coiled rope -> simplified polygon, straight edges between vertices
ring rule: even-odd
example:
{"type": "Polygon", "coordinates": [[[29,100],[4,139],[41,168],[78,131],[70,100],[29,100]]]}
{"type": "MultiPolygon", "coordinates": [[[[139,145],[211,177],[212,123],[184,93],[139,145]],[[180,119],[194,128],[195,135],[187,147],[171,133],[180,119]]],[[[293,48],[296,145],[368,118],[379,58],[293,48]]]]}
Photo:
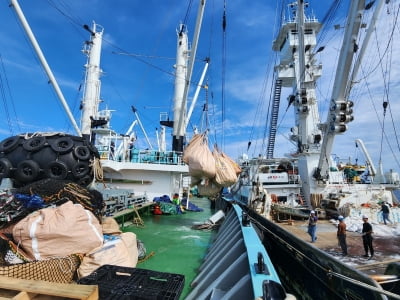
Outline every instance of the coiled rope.
{"type": "Polygon", "coordinates": [[[104,178],[103,169],[99,158],[94,158],[92,165],[93,170],[95,179],[99,181],[103,181],[104,178]]]}

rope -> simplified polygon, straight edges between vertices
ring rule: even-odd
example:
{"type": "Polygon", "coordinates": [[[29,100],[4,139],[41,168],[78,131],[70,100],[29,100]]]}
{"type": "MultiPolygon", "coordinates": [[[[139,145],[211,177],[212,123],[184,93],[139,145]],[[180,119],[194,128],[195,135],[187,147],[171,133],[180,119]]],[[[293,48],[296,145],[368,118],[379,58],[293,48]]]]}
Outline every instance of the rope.
{"type": "Polygon", "coordinates": [[[150,254],[149,254],[142,259],[138,260],[138,264],[142,263],[150,258],[155,255],[155,252],[153,251],[151,251],[150,254]]]}
{"type": "Polygon", "coordinates": [[[359,281],[348,277],[338,273],[334,272],[328,271],[328,276],[333,276],[347,281],[365,288],[379,293],[384,294],[387,296],[389,296],[394,299],[400,299],[400,295],[384,290],[381,288],[375,287],[365,283],[359,281]]]}
{"type": "Polygon", "coordinates": [[[103,173],[103,169],[101,165],[100,159],[99,158],[95,158],[93,162],[92,168],[93,168],[94,175],[96,180],[101,181],[103,181],[104,178],[103,173]]]}

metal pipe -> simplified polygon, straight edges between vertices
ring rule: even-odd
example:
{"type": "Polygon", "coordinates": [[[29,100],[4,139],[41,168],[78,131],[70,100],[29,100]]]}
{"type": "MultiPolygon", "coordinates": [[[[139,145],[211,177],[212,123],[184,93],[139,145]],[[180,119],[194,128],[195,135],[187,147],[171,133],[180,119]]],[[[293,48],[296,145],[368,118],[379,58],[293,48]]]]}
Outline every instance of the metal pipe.
{"type": "Polygon", "coordinates": [[[82,136],[81,130],[79,128],[60,89],[56,80],[48,64],[32,31],[17,1],[18,0],[10,0],[11,4],[14,8],[30,41],[31,41],[33,47],[46,73],[49,78],[49,80],[53,86],[57,95],[67,114],[76,132],[80,136],[82,136]]]}

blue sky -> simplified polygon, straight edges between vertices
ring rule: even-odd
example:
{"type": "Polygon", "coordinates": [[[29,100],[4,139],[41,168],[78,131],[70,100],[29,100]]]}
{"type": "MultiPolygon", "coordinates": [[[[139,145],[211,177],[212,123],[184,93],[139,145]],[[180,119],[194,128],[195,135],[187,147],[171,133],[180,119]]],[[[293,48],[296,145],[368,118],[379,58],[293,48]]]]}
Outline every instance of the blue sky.
{"type": "MultiPolygon", "coordinates": [[[[91,25],[93,21],[103,26],[105,31],[101,64],[103,71],[101,95],[105,106],[114,111],[111,127],[118,132],[124,133],[135,118],[129,107],[134,105],[149,136],[155,147],[155,128],[159,128],[160,112],[167,112],[172,119],[173,78],[172,73],[176,50],[176,28],[185,17],[188,1],[177,0],[117,1],[94,0],[76,1],[19,0],[20,5],[31,27],[75,117],[79,121],[79,105],[82,95],[78,88],[83,82],[86,58],[81,52],[84,41],[88,39],[88,34],[81,26],[85,24],[91,25]],[[142,55],[138,57],[117,54],[119,51],[142,55]]],[[[222,69],[222,26],[223,0],[207,0],[206,8],[193,80],[197,82],[203,67],[201,59],[210,56],[211,64],[207,77],[210,92],[201,91],[191,125],[201,126],[201,108],[208,97],[210,114],[210,145],[217,143],[227,154],[234,158],[247,151],[247,144],[250,139],[253,146],[248,153],[249,157],[259,154],[266,117],[266,104],[261,108],[258,103],[263,99],[268,100],[272,80],[270,76],[273,63],[272,41],[276,31],[275,25],[277,1],[253,0],[250,6],[247,0],[226,1],[227,20],[225,70],[222,69]],[[224,115],[224,139],[221,138],[221,122],[224,115]],[[221,80],[224,73],[225,90],[223,94],[221,80]]],[[[8,1],[1,1],[0,18],[3,24],[0,28],[1,81],[2,95],[0,107],[0,140],[14,134],[39,131],[65,131],[74,134],[73,129],[30,45],[8,1]]],[[[381,144],[381,130],[376,122],[377,116],[382,116],[382,95],[365,96],[365,91],[356,93],[355,121],[349,124],[349,130],[345,135],[337,137],[333,152],[343,160],[356,159],[362,164],[365,160],[363,154],[355,148],[354,139],[362,138],[375,162],[382,158],[385,169],[392,168],[400,170],[397,160],[386,143],[381,144]]],[[[339,50],[340,29],[336,34],[331,30],[323,42],[327,49],[316,58],[323,64],[323,76],[320,81],[319,96],[322,122],[326,119],[326,109],[331,91],[335,67],[334,60],[339,50]]],[[[285,115],[286,99],[282,98],[282,110],[275,157],[296,149],[288,141],[287,137],[293,124],[293,111],[289,109],[285,115]]],[[[321,21],[331,2],[310,0],[314,14],[321,21]]],[[[194,0],[188,19],[189,40],[192,39],[198,3],[194,0]]],[[[398,155],[399,149],[394,138],[392,120],[387,116],[385,128],[392,144],[392,150],[398,155]]],[[[370,90],[379,90],[377,83],[382,81],[382,75],[371,76],[370,90]]],[[[394,125],[400,125],[396,119],[397,104],[394,100],[391,104],[394,125]]],[[[400,95],[398,82],[394,81],[390,92],[400,95]]],[[[391,7],[391,17],[397,13],[398,0],[391,7]]],[[[340,7],[342,16],[346,5],[340,7]]],[[[392,80],[399,74],[391,73],[392,80]]],[[[170,131],[166,139],[170,142],[170,131]]],[[[367,61],[375,60],[372,55],[367,61]]],[[[395,43],[393,51],[398,50],[395,43]]],[[[140,129],[136,128],[140,137],[140,129]]]]}

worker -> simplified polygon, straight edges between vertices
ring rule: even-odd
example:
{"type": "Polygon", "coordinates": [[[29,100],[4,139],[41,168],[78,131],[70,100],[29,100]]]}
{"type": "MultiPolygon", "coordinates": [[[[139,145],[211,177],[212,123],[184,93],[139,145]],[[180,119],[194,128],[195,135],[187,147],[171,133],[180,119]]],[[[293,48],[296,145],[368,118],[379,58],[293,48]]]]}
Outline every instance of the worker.
{"type": "Polygon", "coordinates": [[[365,252],[364,257],[369,257],[368,252],[370,252],[371,256],[370,258],[372,258],[374,254],[374,251],[372,243],[373,238],[372,236],[373,230],[372,226],[368,221],[368,217],[364,215],[362,217],[363,222],[362,233],[363,244],[365,252]]]}
{"type": "Polygon", "coordinates": [[[172,202],[176,205],[180,205],[180,203],[179,194],[177,193],[176,192],[173,196],[172,202]]]}
{"type": "Polygon", "coordinates": [[[316,231],[316,226],[318,218],[316,215],[314,210],[313,209],[310,213],[309,219],[308,230],[308,234],[309,234],[311,238],[311,242],[313,243],[317,240],[316,231]]]}
{"type": "Polygon", "coordinates": [[[387,225],[387,222],[393,223],[392,222],[389,218],[390,210],[390,206],[388,202],[384,201],[385,202],[382,202],[381,208],[384,224],[387,225]]]}
{"type": "Polygon", "coordinates": [[[338,226],[337,234],[338,242],[342,250],[342,254],[343,256],[347,256],[347,251],[346,232],[346,223],[344,222],[344,218],[341,214],[338,218],[339,221],[338,226]]]}

